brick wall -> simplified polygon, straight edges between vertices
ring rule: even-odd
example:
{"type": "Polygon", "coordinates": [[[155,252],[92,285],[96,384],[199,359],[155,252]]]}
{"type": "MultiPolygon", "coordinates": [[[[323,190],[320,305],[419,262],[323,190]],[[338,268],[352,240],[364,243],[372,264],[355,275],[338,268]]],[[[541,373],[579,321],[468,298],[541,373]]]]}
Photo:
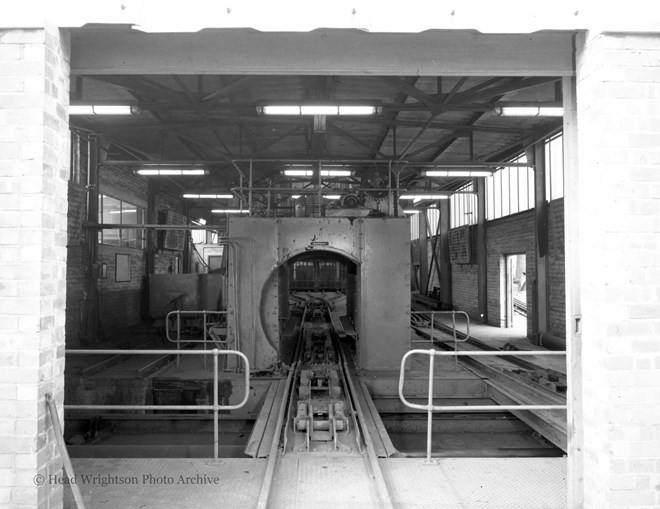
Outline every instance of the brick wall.
{"type": "Polygon", "coordinates": [[[660,287],[660,49],[659,34],[642,35],[583,33],[578,35],[576,55],[577,140],[578,146],[576,187],[565,196],[576,209],[579,238],[573,239],[578,257],[581,304],[582,391],[577,395],[583,417],[584,442],[575,448],[583,454],[584,467],[575,475],[584,479],[584,507],[660,507],[660,287]]]}
{"type": "Polygon", "coordinates": [[[67,36],[54,29],[0,30],[0,266],[0,306],[3,316],[0,322],[0,407],[3,411],[0,426],[0,507],[55,507],[62,501],[62,486],[47,484],[35,486],[34,475],[60,474],[62,466],[46,409],[45,393],[51,393],[62,408],[63,394],[67,204],[67,190],[69,145],[67,112],[69,79],[69,45],[67,36]]]}
{"type": "MultiPolygon", "coordinates": [[[[533,283],[535,276],[535,251],[534,209],[487,222],[487,247],[488,253],[487,266],[488,304],[489,324],[502,327],[506,321],[502,310],[504,294],[501,281],[504,276],[504,255],[522,253],[526,254],[527,276],[528,336],[532,334],[533,326],[533,283]]],[[[548,266],[548,332],[559,337],[565,337],[565,290],[564,215],[563,198],[549,202],[548,211],[549,241],[548,266]]],[[[478,264],[452,264],[452,289],[453,307],[468,312],[475,321],[480,319],[478,307],[478,264]]]]}
{"type": "Polygon", "coordinates": [[[566,321],[565,317],[566,307],[565,276],[564,217],[564,206],[563,199],[557,199],[548,203],[548,262],[547,266],[548,274],[548,320],[547,331],[557,337],[566,338],[566,321]]]}
{"type": "MultiPolygon", "coordinates": [[[[98,290],[99,316],[102,336],[107,338],[117,330],[139,324],[145,307],[148,269],[144,250],[140,248],[129,248],[111,245],[99,244],[98,249],[98,265],[107,264],[107,278],[99,280],[98,290]],[[130,256],[130,281],[116,281],[116,254],[126,254],[130,256]]],[[[148,199],[148,180],[138,175],[130,168],[107,165],[102,165],[99,172],[99,192],[141,207],[147,207],[148,199]]]]}
{"type": "MultiPolygon", "coordinates": [[[[180,270],[183,266],[182,252],[160,249],[155,231],[147,235],[147,249],[131,248],[102,244],[98,245],[98,258],[96,266],[92,266],[89,250],[85,242],[85,231],[82,227],[86,212],[86,187],[70,181],[69,189],[67,291],[67,346],[72,347],[110,340],[115,331],[139,324],[148,312],[148,273],[168,273],[174,270],[175,256],[179,256],[180,270]],[[126,254],[130,256],[131,281],[116,281],[116,254],[126,254]],[[103,279],[94,279],[103,263],[107,268],[107,277],[103,279]],[[98,291],[98,321],[95,313],[94,296],[96,287],[98,291]]],[[[147,209],[149,202],[149,192],[153,193],[155,216],[162,210],[172,210],[180,214],[185,212],[183,199],[158,183],[135,174],[133,169],[104,164],[99,171],[99,192],[147,209]]],[[[86,182],[84,163],[79,180],[86,182]]],[[[86,156],[83,142],[82,157],[86,156]]]]}
{"type": "Polygon", "coordinates": [[[487,222],[487,275],[488,323],[497,326],[504,326],[506,318],[503,310],[504,290],[501,282],[504,276],[504,256],[511,254],[526,254],[527,324],[528,337],[533,333],[533,322],[531,318],[534,312],[533,299],[533,291],[536,274],[534,209],[487,222]]]}
{"type": "Polygon", "coordinates": [[[467,312],[474,321],[481,322],[479,315],[478,302],[478,265],[474,264],[452,264],[451,274],[452,280],[452,302],[454,310],[459,310],[467,312]]]}
{"type": "MultiPolygon", "coordinates": [[[[186,215],[185,200],[179,195],[174,195],[158,185],[154,199],[156,214],[170,210],[177,214],[186,215]]],[[[156,249],[154,256],[154,263],[153,274],[166,274],[174,271],[175,263],[175,257],[179,256],[179,269],[183,271],[183,262],[182,251],[165,249],[156,249]]]]}

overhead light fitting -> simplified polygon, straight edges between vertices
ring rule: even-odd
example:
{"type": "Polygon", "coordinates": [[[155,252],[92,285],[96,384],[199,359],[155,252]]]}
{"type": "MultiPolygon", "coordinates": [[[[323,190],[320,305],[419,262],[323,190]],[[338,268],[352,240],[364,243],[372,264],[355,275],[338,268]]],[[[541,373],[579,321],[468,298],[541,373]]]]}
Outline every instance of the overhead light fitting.
{"type": "Polygon", "coordinates": [[[341,195],[323,195],[323,198],[330,200],[339,200],[341,197],[341,195]]]}
{"type": "Polygon", "coordinates": [[[563,107],[554,103],[541,103],[537,104],[529,103],[514,103],[508,104],[502,103],[495,106],[491,112],[496,116],[510,116],[514,117],[518,116],[525,117],[563,117],[563,107]]]}
{"type": "Polygon", "coordinates": [[[171,168],[143,168],[137,170],[136,173],[143,176],[183,176],[206,175],[207,171],[204,169],[193,169],[171,168]]]}
{"type": "Polygon", "coordinates": [[[292,200],[296,200],[300,198],[301,198],[302,195],[292,195],[291,198],[292,200]]]}
{"type": "Polygon", "coordinates": [[[405,214],[416,214],[420,213],[420,210],[418,209],[404,209],[403,212],[405,214]]]}
{"type": "Polygon", "coordinates": [[[234,198],[234,194],[183,194],[183,198],[192,199],[229,199],[234,198]]]}
{"type": "Polygon", "coordinates": [[[428,177],[491,177],[495,170],[492,171],[486,170],[428,170],[422,172],[422,175],[428,177]]]}
{"type": "Polygon", "coordinates": [[[447,194],[402,194],[398,199],[405,200],[413,200],[417,201],[424,200],[431,200],[448,199],[450,196],[447,194]]]}
{"type": "Polygon", "coordinates": [[[285,102],[263,103],[257,105],[257,112],[261,115],[287,115],[291,116],[314,115],[339,116],[345,115],[350,116],[368,116],[379,115],[382,110],[382,105],[380,102],[369,101],[362,103],[358,102],[352,103],[326,103],[322,102],[305,104],[285,102]]]}
{"type": "Polygon", "coordinates": [[[138,105],[81,105],[83,104],[76,105],[74,104],[69,106],[69,115],[139,115],[141,111],[138,105]]]}
{"type": "MultiPolygon", "coordinates": [[[[314,170],[294,169],[288,169],[282,171],[283,175],[287,176],[300,177],[310,177],[314,175],[314,170]]],[[[353,172],[349,170],[321,170],[320,175],[322,176],[329,177],[352,176],[353,172]]]]}
{"type": "Polygon", "coordinates": [[[215,214],[246,214],[249,212],[247,209],[243,210],[237,209],[214,209],[210,211],[215,214]]]}
{"type": "Polygon", "coordinates": [[[199,164],[164,162],[145,162],[140,164],[136,172],[138,174],[144,176],[186,176],[205,175],[209,173],[203,166],[199,164]]]}

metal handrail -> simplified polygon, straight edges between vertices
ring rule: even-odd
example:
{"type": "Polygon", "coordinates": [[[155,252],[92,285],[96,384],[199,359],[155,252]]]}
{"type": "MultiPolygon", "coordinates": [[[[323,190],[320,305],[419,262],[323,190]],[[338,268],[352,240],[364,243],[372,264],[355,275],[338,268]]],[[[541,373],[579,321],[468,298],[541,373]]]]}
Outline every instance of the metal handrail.
{"type": "MultiPolygon", "coordinates": [[[[178,352],[180,350],[181,334],[181,315],[194,315],[203,314],[203,339],[193,339],[184,341],[187,343],[203,343],[205,351],[206,350],[207,338],[208,333],[207,328],[207,315],[228,315],[227,311],[190,310],[175,310],[168,313],[165,320],[165,327],[166,337],[168,341],[173,342],[177,344],[177,369],[179,369],[180,363],[178,352]],[[169,324],[170,324],[170,315],[176,315],[176,339],[172,339],[170,336],[169,324]]],[[[204,357],[204,368],[206,371],[206,357],[204,357]]]]}
{"type": "MultiPolygon", "coordinates": [[[[213,405],[64,405],[64,410],[212,410],[214,423],[214,461],[218,462],[219,434],[218,411],[223,410],[233,410],[241,408],[245,405],[249,397],[250,385],[250,370],[248,358],[241,352],[233,350],[220,350],[216,348],[210,350],[199,350],[181,351],[177,354],[188,355],[213,355],[214,364],[213,377],[214,382],[213,393],[213,405]],[[243,359],[245,375],[245,395],[240,403],[232,405],[219,405],[218,400],[218,355],[235,355],[243,359]]],[[[119,355],[123,354],[132,355],[158,355],[171,354],[173,350],[133,350],[111,349],[76,349],[67,350],[66,354],[79,355],[119,355]]]]}
{"type": "Polygon", "coordinates": [[[476,405],[472,406],[454,405],[433,405],[434,371],[434,360],[436,356],[527,356],[550,355],[565,355],[566,351],[438,351],[434,349],[425,350],[418,349],[407,352],[403,357],[401,363],[399,383],[399,398],[405,406],[415,409],[426,410],[428,414],[427,419],[427,462],[431,462],[432,422],[433,411],[454,411],[458,412],[471,411],[529,410],[566,410],[568,405],[476,405]],[[407,358],[417,354],[430,355],[429,370],[428,403],[424,405],[409,402],[404,398],[403,391],[405,379],[405,366],[407,358]]]}
{"type": "Polygon", "coordinates": [[[436,314],[452,314],[452,323],[454,347],[456,351],[458,342],[467,342],[470,338],[470,318],[467,312],[458,310],[441,311],[429,310],[427,311],[411,311],[411,314],[416,315],[422,315],[431,314],[431,326],[430,324],[431,333],[429,339],[432,345],[434,338],[434,318],[436,314]],[[457,336],[456,322],[455,315],[460,313],[466,317],[466,337],[463,339],[458,339],[457,336]]]}

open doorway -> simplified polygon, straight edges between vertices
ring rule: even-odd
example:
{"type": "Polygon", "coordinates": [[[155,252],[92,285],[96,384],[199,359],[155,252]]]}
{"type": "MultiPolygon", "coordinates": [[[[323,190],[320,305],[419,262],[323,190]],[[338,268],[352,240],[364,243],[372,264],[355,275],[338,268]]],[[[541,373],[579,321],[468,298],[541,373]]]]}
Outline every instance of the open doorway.
{"type": "Polygon", "coordinates": [[[512,254],[506,256],[506,327],[518,330],[522,333],[526,334],[527,328],[527,292],[526,269],[526,254],[512,254]]]}

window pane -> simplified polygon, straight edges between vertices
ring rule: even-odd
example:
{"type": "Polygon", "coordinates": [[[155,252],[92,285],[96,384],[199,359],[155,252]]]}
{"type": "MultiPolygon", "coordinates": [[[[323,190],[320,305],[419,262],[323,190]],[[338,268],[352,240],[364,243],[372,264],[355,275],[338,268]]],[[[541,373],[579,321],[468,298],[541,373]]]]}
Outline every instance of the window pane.
{"type": "Polygon", "coordinates": [[[502,171],[500,170],[495,174],[493,179],[494,197],[494,214],[493,218],[496,219],[502,216],[502,206],[501,187],[502,171]]]}
{"type": "Polygon", "coordinates": [[[528,188],[528,168],[518,168],[519,186],[519,202],[521,211],[530,209],[529,203],[528,188]]]}
{"type": "Polygon", "coordinates": [[[557,136],[551,143],[551,193],[552,199],[560,198],[564,195],[563,188],[563,136],[557,136]]]}
{"type": "Polygon", "coordinates": [[[504,168],[506,169],[501,170],[502,176],[502,216],[510,215],[510,185],[509,187],[510,173],[509,168],[504,168]]]}
{"type": "MultiPolygon", "coordinates": [[[[102,195],[102,215],[101,222],[105,224],[121,224],[121,204],[120,200],[115,199],[106,195],[102,195]]],[[[116,229],[107,229],[103,231],[103,243],[113,245],[121,245],[120,236],[120,230],[116,229]]]]}
{"type": "Polygon", "coordinates": [[[551,186],[552,164],[552,154],[551,142],[546,142],[544,149],[545,165],[545,184],[546,200],[548,201],[552,199],[551,186]]]}
{"type": "Polygon", "coordinates": [[[512,214],[520,211],[521,209],[519,205],[518,179],[518,175],[519,167],[514,167],[510,169],[510,197],[511,203],[510,205],[512,214]]]}

